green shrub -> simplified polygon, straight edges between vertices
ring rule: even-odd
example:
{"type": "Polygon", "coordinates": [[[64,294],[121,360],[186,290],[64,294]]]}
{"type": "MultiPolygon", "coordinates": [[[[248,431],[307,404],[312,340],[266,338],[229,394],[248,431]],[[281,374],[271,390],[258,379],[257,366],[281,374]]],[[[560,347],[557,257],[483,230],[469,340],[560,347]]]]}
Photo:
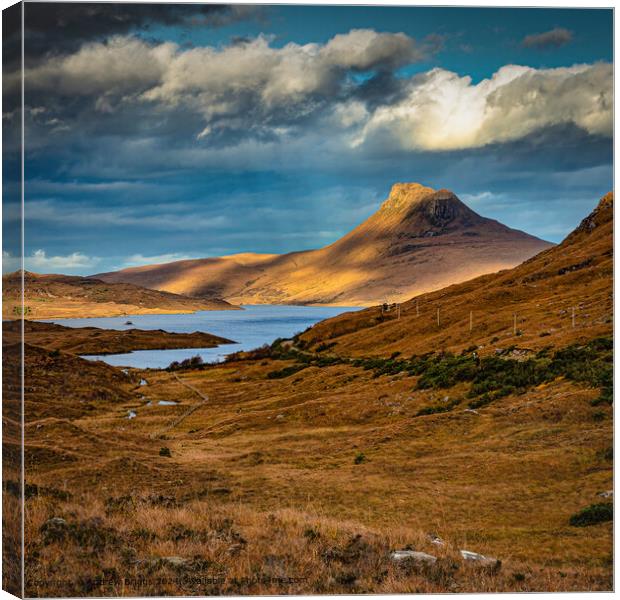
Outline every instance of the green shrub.
{"type": "Polygon", "coordinates": [[[357,465],[362,463],[365,462],[366,458],[364,454],[360,452],[360,453],[357,454],[354,459],[354,464],[356,464],[357,465]]]}
{"type": "Polygon", "coordinates": [[[607,405],[613,405],[613,387],[604,387],[601,392],[600,396],[592,400],[591,403],[592,406],[597,406],[606,404],[607,405]]]}
{"type": "Polygon", "coordinates": [[[478,398],[468,403],[468,407],[474,409],[481,408],[489,404],[499,397],[495,394],[491,393],[486,393],[478,398]]]}
{"type": "Polygon", "coordinates": [[[505,396],[541,383],[548,378],[548,361],[544,360],[529,359],[525,361],[519,361],[494,357],[481,359],[479,368],[474,378],[470,391],[470,398],[490,392],[497,392],[496,397],[505,396]]]}
{"type": "Polygon", "coordinates": [[[303,364],[296,364],[284,368],[280,370],[272,371],[267,374],[267,378],[272,379],[276,379],[285,378],[298,372],[306,368],[309,365],[303,364]]]}
{"type": "MultiPolygon", "coordinates": [[[[521,393],[534,386],[562,377],[603,389],[600,398],[592,402],[593,406],[613,403],[613,341],[609,338],[597,338],[584,345],[575,344],[554,352],[548,346],[525,360],[515,360],[509,356],[517,348],[513,345],[502,350],[498,355],[481,359],[464,351],[461,355],[457,356],[449,353],[429,354],[403,359],[393,355],[388,359],[373,357],[349,360],[335,359],[373,372],[373,378],[405,372],[410,376],[420,376],[415,389],[446,389],[462,382],[472,382],[468,394],[472,401],[469,406],[476,409],[499,398],[516,393],[521,393]]],[[[422,408],[421,414],[431,414],[445,411],[443,406],[422,408]]]]}
{"type": "Polygon", "coordinates": [[[200,355],[196,355],[180,362],[174,361],[168,366],[166,370],[171,371],[187,369],[191,369],[200,368],[203,364],[203,360],[200,355]]]}
{"type": "Polygon", "coordinates": [[[441,388],[445,389],[453,386],[460,382],[466,381],[470,381],[475,377],[478,367],[478,361],[471,356],[461,356],[445,355],[439,359],[430,363],[424,371],[417,384],[418,389],[441,388]]]}
{"type": "Polygon", "coordinates": [[[593,504],[583,509],[571,517],[569,521],[570,525],[577,527],[582,527],[589,526],[613,520],[613,503],[609,502],[603,503],[593,504]]]}
{"type": "Polygon", "coordinates": [[[460,403],[460,399],[454,399],[447,402],[437,405],[430,406],[420,409],[416,414],[416,416],[422,416],[441,413],[449,412],[456,406],[460,403]]]}
{"type": "Polygon", "coordinates": [[[309,527],[304,530],[303,535],[307,540],[313,541],[319,538],[320,538],[320,533],[317,529],[310,527],[309,527]]]}

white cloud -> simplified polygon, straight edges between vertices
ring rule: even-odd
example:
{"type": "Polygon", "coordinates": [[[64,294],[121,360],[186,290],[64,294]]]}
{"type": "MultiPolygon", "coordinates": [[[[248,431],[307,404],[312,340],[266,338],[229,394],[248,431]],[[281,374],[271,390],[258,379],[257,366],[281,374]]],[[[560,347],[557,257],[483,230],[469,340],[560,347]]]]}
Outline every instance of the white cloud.
{"type": "MultiPolygon", "coordinates": [[[[427,51],[426,46],[418,46],[413,39],[402,33],[379,33],[366,28],[336,35],[325,44],[303,44],[289,43],[282,47],[272,47],[270,37],[262,35],[252,40],[223,47],[207,46],[184,50],[174,43],[150,44],[131,36],[116,36],[104,42],[89,43],[72,55],[52,58],[44,63],[26,71],[26,85],[29,92],[46,91],[67,96],[94,96],[94,107],[98,112],[112,113],[119,102],[134,102],[138,99],[169,107],[185,106],[204,116],[208,122],[216,118],[228,118],[219,126],[236,126],[251,113],[272,114],[274,110],[293,106],[296,118],[312,112],[317,106],[317,95],[327,100],[348,84],[348,73],[391,70],[422,59],[427,51]]],[[[18,73],[7,77],[7,85],[19,85],[18,73]]],[[[209,129],[205,128],[198,136],[208,136],[209,129]]],[[[289,119],[292,114],[279,114],[289,119]]]]}
{"type": "MultiPolygon", "coordinates": [[[[25,84],[28,91],[50,90],[63,95],[122,94],[134,93],[153,85],[160,80],[178,48],[175,44],[167,42],[152,46],[132,36],[115,36],[104,42],[89,43],[84,45],[75,54],[50,58],[47,62],[25,71],[25,84]]],[[[8,87],[18,85],[18,74],[12,74],[6,83],[8,87]]],[[[100,109],[104,112],[110,107],[102,99],[100,109]]]]}
{"type": "Polygon", "coordinates": [[[113,270],[121,269],[131,267],[156,264],[160,264],[183,260],[189,260],[201,257],[187,255],[179,253],[168,253],[166,254],[155,255],[149,256],[145,256],[141,254],[135,254],[128,257],[119,266],[113,267],[113,270]]]}
{"type": "Polygon", "coordinates": [[[483,205],[490,202],[494,202],[502,199],[505,196],[502,194],[496,194],[489,191],[484,191],[473,194],[469,194],[465,193],[460,195],[461,200],[470,206],[483,205]]]}
{"type": "Polygon", "coordinates": [[[516,140],[544,127],[572,123],[592,134],[611,136],[613,119],[613,68],[611,64],[600,63],[592,65],[577,65],[569,68],[537,69],[514,65],[503,66],[491,78],[474,85],[469,77],[438,68],[411,79],[408,96],[397,104],[378,108],[366,124],[356,141],[357,146],[372,141],[384,144],[396,141],[403,149],[448,150],[479,147],[492,143],[516,140]]]}
{"type": "MultiPolygon", "coordinates": [[[[247,111],[265,113],[277,108],[295,106],[295,114],[300,117],[314,110],[318,101],[316,96],[327,98],[337,93],[347,81],[347,73],[392,69],[422,59],[423,51],[417,47],[413,39],[401,33],[378,33],[372,30],[365,29],[337,35],[324,45],[310,43],[304,45],[289,43],[280,48],[271,47],[269,38],[262,35],[248,42],[222,48],[202,47],[175,53],[161,79],[161,83],[142,94],[143,99],[174,106],[181,104],[188,105],[204,115],[207,121],[219,116],[229,116],[234,120],[223,123],[228,126],[235,124],[234,118],[247,111]]],[[[198,134],[202,137],[208,134],[209,128],[198,134]]]]}
{"type": "MultiPolygon", "coordinates": [[[[477,147],[520,139],[543,127],[573,123],[589,133],[612,136],[613,66],[609,62],[544,70],[509,64],[475,85],[470,77],[439,68],[407,78],[391,79],[391,92],[367,101],[364,78],[355,78],[356,74],[393,72],[400,67],[423,59],[432,49],[429,41],[419,43],[402,33],[381,33],[366,28],[337,35],[323,44],[314,43],[273,46],[271,37],[263,36],[225,46],[206,46],[184,49],[171,42],[152,44],[131,36],[114,37],[104,42],[89,43],[70,56],[54,57],[26,72],[27,89],[34,93],[33,106],[38,106],[36,93],[54,96],[82,96],[96,113],[113,113],[129,107],[147,112],[156,132],[172,115],[191,132],[185,158],[192,159],[192,154],[207,148],[224,157],[227,147],[238,147],[251,138],[263,143],[284,140],[289,144],[322,125],[328,128],[330,139],[348,149],[365,146],[391,149],[445,151],[477,147]]],[[[145,119],[132,119],[130,110],[122,127],[133,128],[145,136],[145,119]]],[[[62,128],[74,117],[73,113],[59,120],[46,113],[38,118],[62,128]]],[[[136,147],[134,160],[139,160],[140,148],[136,147]]]]}
{"type": "Polygon", "coordinates": [[[8,251],[3,250],[2,255],[2,273],[8,273],[13,272],[21,268],[21,261],[19,257],[14,257],[8,251]]]}
{"type": "MultiPolygon", "coordinates": [[[[38,249],[24,259],[25,269],[39,273],[55,273],[69,271],[94,267],[101,259],[98,257],[88,256],[80,252],[74,252],[68,255],[48,256],[45,250],[38,249]]],[[[19,257],[12,256],[9,252],[3,251],[3,273],[14,271],[21,268],[21,261],[19,257]]]]}

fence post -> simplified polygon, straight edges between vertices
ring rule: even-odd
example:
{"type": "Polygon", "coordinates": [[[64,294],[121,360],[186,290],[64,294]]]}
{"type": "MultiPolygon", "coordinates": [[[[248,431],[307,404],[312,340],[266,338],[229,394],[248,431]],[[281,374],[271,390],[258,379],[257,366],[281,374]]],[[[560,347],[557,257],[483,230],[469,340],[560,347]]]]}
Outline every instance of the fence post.
{"type": "Polygon", "coordinates": [[[469,329],[470,333],[472,332],[473,328],[473,311],[470,311],[470,316],[469,329]]]}
{"type": "Polygon", "coordinates": [[[517,312],[513,313],[513,335],[516,335],[517,333],[517,312]]]}

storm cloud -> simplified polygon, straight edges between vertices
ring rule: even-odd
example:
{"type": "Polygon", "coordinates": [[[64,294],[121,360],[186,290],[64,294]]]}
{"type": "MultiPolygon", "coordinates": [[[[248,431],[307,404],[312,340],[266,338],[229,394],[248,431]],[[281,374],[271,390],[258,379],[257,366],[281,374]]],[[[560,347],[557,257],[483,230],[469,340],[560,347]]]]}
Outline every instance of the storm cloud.
{"type": "MultiPolygon", "coordinates": [[[[204,46],[185,50],[171,42],[153,44],[132,36],[115,36],[103,42],[87,43],[73,54],[52,58],[26,71],[27,98],[34,100],[28,112],[32,122],[58,131],[66,121],[66,112],[76,114],[76,102],[81,102],[94,120],[110,121],[114,112],[122,115],[148,109],[154,119],[182,117],[191,124],[193,139],[236,145],[244,138],[275,140],[300,133],[299,128],[327,126],[349,147],[372,145],[435,151],[478,147],[522,138],[539,129],[569,122],[591,134],[611,136],[613,97],[611,64],[605,63],[548,69],[508,65],[475,85],[469,77],[439,68],[407,78],[395,78],[395,72],[400,68],[427,58],[427,48],[403,33],[382,33],[366,29],[336,35],[325,43],[289,44],[275,48],[267,36],[219,47],[204,46]],[[375,77],[394,93],[385,95],[380,102],[368,102],[375,77]],[[57,111],[50,97],[69,98],[70,102],[57,102],[57,111]],[[45,98],[46,106],[35,106],[39,98],[45,98]]],[[[20,84],[18,72],[7,78],[7,86],[20,84]]]]}

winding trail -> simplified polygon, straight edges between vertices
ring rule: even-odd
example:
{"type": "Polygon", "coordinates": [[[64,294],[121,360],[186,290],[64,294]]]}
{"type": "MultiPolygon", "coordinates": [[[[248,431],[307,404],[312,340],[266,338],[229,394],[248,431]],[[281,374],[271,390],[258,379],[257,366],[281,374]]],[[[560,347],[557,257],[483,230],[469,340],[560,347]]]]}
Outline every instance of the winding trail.
{"type": "Polygon", "coordinates": [[[204,406],[209,400],[208,395],[202,393],[195,387],[179,378],[178,374],[173,373],[174,377],[179,383],[193,392],[201,398],[202,402],[191,407],[176,419],[169,425],[160,431],[152,433],[150,437],[153,439],[168,432],[176,427],[184,421],[188,417],[200,408],[204,406]]]}

